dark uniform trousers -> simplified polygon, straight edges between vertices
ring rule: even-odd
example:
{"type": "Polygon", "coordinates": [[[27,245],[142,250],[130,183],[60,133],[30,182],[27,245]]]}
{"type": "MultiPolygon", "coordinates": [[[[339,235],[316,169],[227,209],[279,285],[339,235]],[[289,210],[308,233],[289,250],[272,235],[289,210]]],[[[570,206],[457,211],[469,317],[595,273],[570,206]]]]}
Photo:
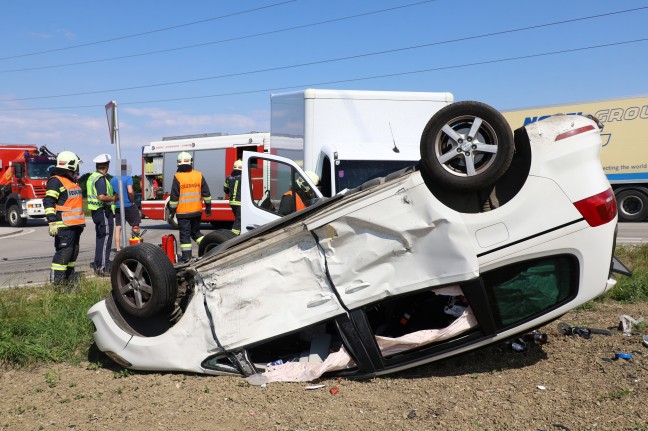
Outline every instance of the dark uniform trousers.
{"type": "Polygon", "coordinates": [[[95,225],[96,241],[94,262],[91,266],[98,271],[110,271],[109,263],[109,259],[113,237],[114,225],[114,214],[110,209],[100,208],[100,209],[92,211],[92,218],[95,225]]]}
{"type": "Polygon", "coordinates": [[[80,245],[80,238],[84,228],[81,226],[74,226],[70,227],[60,227],[55,238],[55,253],[51,263],[67,266],[66,271],[54,271],[54,283],[60,283],[65,279],[69,279],[75,271],[75,264],[79,253],[80,245]]]}

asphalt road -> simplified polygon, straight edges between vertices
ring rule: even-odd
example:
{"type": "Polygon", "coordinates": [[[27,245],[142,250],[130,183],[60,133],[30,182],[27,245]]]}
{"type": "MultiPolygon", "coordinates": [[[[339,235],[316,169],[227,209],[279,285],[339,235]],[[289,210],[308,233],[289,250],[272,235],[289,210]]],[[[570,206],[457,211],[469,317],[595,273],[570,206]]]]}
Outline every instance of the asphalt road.
{"type": "MultiPolygon", "coordinates": [[[[44,222],[30,221],[20,232],[0,238],[0,288],[40,284],[48,280],[51,261],[54,251],[53,240],[48,234],[47,226],[44,222]]],[[[93,221],[89,217],[86,221],[86,228],[81,238],[81,248],[77,263],[77,270],[84,271],[89,278],[94,276],[89,266],[94,257],[94,242],[95,238],[93,221]]],[[[648,222],[644,223],[619,223],[618,244],[638,244],[648,242],[648,222]]],[[[171,229],[168,223],[156,220],[144,219],[140,227],[146,230],[143,241],[155,244],[161,244],[162,235],[173,234],[178,238],[178,232],[171,229]]],[[[208,224],[203,224],[202,230],[205,234],[211,231],[212,227],[208,224]]],[[[197,247],[194,243],[193,255],[197,257],[197,247]]],[[[115,256],[113,248],[111,259],[115,256]]]]}
{"type": "MultiPolygon", "coordinates": [[[[16,233],[0,237],[0,288],[37,284],[41,284],[49,279],[51,260],[54,253],[54,240],[49,235],[46,223],[39,221],[30,221],[21,229],[15,229],[16,233]]],[[[76,266],[78,271],[86,272],[86,276],[94,276],[89,265],[94,258],[95,242],[95,233],[92,219],[86,218],[86,227],[81,237],[80,250],[76,266]]],[[[140,227],[147,230],[143,237],[145,243],[161,244],[162,235],[173,234],[178,240],[178,231],[173,229],[165,222],[157,220],[143,219],[140,227]]],[[[203,224],[202,231],[205,235],[214,229],[208,224],[203,224]]],[[[194,242],[193,254],[197,257],[198,249],[194,242]]],[[[112,261],[115,253],[113,241],[112,261]]],[[[127,226],[128,233],[131,229],[127,226]]]]}

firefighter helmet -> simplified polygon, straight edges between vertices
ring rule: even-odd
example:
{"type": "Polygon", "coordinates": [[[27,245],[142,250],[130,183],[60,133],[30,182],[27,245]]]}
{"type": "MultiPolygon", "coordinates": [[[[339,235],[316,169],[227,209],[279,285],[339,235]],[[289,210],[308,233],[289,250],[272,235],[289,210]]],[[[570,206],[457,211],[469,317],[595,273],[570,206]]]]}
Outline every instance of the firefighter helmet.
{"type": "Polygon", "coordinates": [[[180,154],[179,152],[177,159],[177,163],[179,166],[182,165],[192,165],[192,157],[190,153],[186,152],[181,152],[180,154]]]}
{"type": "Polygon", "coordinates": [[[242,168],[242,160],[239,159],[234,162],[233,167],[234,170],[241,170],[242,168]]]}
{"type": "Polygon", "coordinates": [[[62,151],[57,155],[56,162],[56,167],[66,169],[72,172],[78,171],[77,170],[81,161],[75,153],[70,151],[62,151]]]}
{"type": "MultiPolygon", "coordinates": [[[[300,189],[307,193],[311,192],[311,188],[307,182],[301,177],[299,177],[296,182],[300,189]]],[[[314,185],[319,185],[319,177],[315,172],[311,171],[305,171],[306,174],[314,185]]]]}

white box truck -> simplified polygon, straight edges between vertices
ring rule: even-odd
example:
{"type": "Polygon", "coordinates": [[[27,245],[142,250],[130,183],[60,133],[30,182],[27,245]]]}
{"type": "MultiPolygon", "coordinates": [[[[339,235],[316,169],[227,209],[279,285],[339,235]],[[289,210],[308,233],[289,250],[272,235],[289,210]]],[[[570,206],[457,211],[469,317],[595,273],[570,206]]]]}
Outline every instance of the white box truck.
{"type": "Polygon", "coordinates": [[[320,188],[324,196],[332,196],[343,189],[356,187],[367,181],[415,164],[420,160],[420,142],[422,131],[431,117],[439,110],[454,101],[451,92],[412,92],[305,89],[300,91],[271,95],[271,153],[293,160],[306,171],[314,171],[320,178],[320,188]]]}
{"type": "MultiPolygon", "coordinates": [[[[598,118],[604,126],[601,132],[602,146],[600,155],[602,166],[614,190],[618,208],[619,220],[630,222],[644,221],[648,216],[648,141],[648,96],[637,97],[538,107],[507,111],[502,112],[513,129],[544,119],[556,114],[585,115],[591,114],[598,118]]],[[[577,177],[573,181],[580,181],[577,177]]]]}

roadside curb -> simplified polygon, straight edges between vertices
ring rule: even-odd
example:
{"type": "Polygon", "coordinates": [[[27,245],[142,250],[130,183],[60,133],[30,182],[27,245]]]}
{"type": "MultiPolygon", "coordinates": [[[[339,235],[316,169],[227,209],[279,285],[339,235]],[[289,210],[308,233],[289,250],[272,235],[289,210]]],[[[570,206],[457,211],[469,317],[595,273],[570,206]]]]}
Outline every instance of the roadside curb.
{"type": "Polygon", "coordinates": [[[0,238],[3,237],[16,234],[24,232],[22,228],[0,228],[0,238]]]}

